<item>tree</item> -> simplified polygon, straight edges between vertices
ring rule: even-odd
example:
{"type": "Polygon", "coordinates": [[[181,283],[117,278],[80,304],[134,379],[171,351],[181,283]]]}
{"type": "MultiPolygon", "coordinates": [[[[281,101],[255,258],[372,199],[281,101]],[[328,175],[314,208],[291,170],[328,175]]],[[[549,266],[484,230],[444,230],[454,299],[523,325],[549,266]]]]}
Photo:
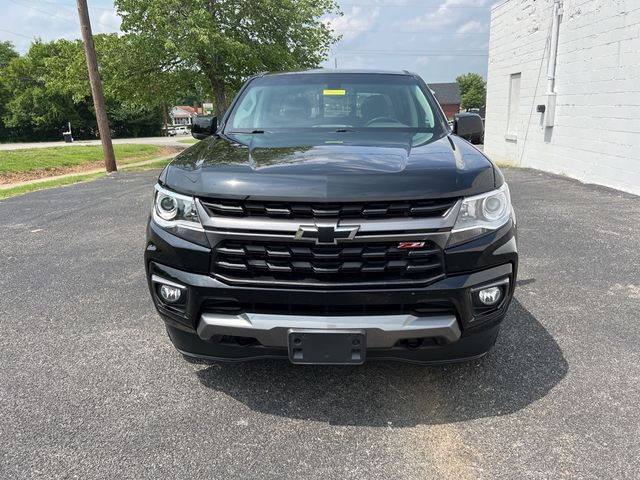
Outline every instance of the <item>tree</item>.
{"type": "Polygon", "coordinates": [[[0,70],[6,67],[12,59],[19,57],[18,53],[14,49],[14,47],[12,43],[8,41],[2,41],[0,44],[0,70]]]}
{"type": "Polygon", "coordinates": [[[463,109],[478,108],[485,106],[486,100],[486,82],[480,74],[472,73],[468,73],[457,77],[457,81],[460,87],[462,100],[461,101],[461,106],[463,109]]]}
{"type": "Polygon", "coordinates": [[[221,116],[227,108],[232,95],[246,78],[261,71],[302,69],[317,67],[327,56],[330,46],[337,40],[330,26],[320,18],[327,13],[340,13],[335,0],[246,0],[242,2],[231,0],[114,0],[122,20],[121,30],[135,35],[140,41],[140,48],[131,53],[134,58],[148,57],[145,62],[153,65],[156,71],[171,71],[175,68],[192,73],[192,83],[197,84],[206,81],[207,89],[213,96],[217,116],[221,116]]]}
{"type": "MultiPolygon", "coordinates": [[[[49,42],[35,41],[24,56],[14,57],[4,69],[0,69],[0,120],[6,128],[0,130],[0,139],[37,140],[60,139],[61,128],[71,121],[75,138],[97,138],[97,129],[84,53],[81,41],[59,40],[49,42]]],[[[162,114],[161,108],[163,97],[154,95],[160,77],[166,84],[162,91],[178,94],[168,86],[172,81],[159,71],[144,84],[132,79],[127,69],[136,62],[131,57],[129,40],[112,34],[94,36],[102,76],[105,83],[105,99],[108,113],[113,120],[112,133],[118,136],[156,135],[160,133],[162,114]]],[[[188,89],[186,94],[191,94],[192,89],[188,89]]]]}
{"type": "Polygon", "coordinates": [[[4,41],[0,43],[0,138],[6,137],[6,129],[2,120],[2,118],[6,112],[6,104],[10,98],[10,93],[6,84],[6,81],[4,81],[2,72],[9,64],[12,60],[19,57],[18,53],[15,51],[12,42],[4,41]]]}
{"type": "Polygon", "coordinates": [[[160,42],[147,42],[143,37],[133,34],[116,37],[117,41],[102,46],[104,65],[110,72],[108,79],[104,86],[107,97],[120,98],[122,102],[128,105],[137,105],[152,106],[163,120],[165,124],[168,120],[169,107],[182,103],[189,104],[204,97],[202,85],[197,81],[199,77],[197,72],[185,66],[169,64],[157,65],[157,59],[163,58],[164,52],[160,42]]]}
{"type": "Polygon", "coordinates": [[[65,90],[55,86],[55,77],[59,69],[56,64],[64,64],[72,42],[63,40],[46,43],[35,41],[25,55],[14,59],[0,72],[2,84],[7,96],[2,119],[5,126],[11,130],[13,138],[36,138],[41,139],[60,138],[60,127],[68,121],[80,123],[88,110],[77,104],[65,90]]]}

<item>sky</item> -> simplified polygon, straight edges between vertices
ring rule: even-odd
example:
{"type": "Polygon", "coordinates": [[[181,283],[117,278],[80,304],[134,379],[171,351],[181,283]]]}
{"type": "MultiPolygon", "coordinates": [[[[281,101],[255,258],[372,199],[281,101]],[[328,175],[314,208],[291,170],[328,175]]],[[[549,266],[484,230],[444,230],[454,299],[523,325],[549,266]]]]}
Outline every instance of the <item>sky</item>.
{"type": "MultiPolygon", "coordinates": [[[[337,61],[338,68],[408,70],[419,74],[429,83],[455,81],[456,76],[469,72],[476,72],[486,77],[489,34],[490,8],[494,0],[338,0],[343,16],[325,18],[343,39],[332,47],[330,57],[322,66],[333,69],[337,61]]],[[[36,36],[46,41],[61,38],[73,39],[80,37],[75,0],[0,0],[0,40],[10,40],[20,53],[25,53],[36,36]]],[[[94,33],[118,32],[121,21],[115,11],[112,0],[88,0],[94,33]]]]}

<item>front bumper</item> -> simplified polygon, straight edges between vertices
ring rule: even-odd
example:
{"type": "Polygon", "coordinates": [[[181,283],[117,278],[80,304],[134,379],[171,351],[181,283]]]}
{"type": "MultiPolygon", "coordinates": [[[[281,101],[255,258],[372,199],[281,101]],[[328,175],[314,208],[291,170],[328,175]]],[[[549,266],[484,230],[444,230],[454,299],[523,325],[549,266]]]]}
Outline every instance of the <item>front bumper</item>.
{"type": "Polygon", "coordinates": [[[325,290],[302,288],[271,288],[264,286],[230,285],[209,275],[210,249],[186,241],[166,232],[150,221],[145,256],[149,285],[155,305],[166,325],[169,336],[177,349],[188,356],[217,360],[245,360],[261,358],[288,358],[288,331],[299,329],[322,330],[357,330],[365,332],[367,340],[366,359],[391,359],[422,363],[437,363],[465,360],[483,356],[493,345],[514,291],[517,268],[516,232],[515,225],[509,225],[492,234],[445,251],[447,274],[444,278],[429,285],[394,288],[325,290]],[[480,308],[474,297],[479,288],[500,284],[504,292],[502,300],[493,308],[480,308]],[[179,285],[185,290],[184,303],[178,307],[164,304],[158,295],[158,286],[164,283],[179,285]],[[437,306],[432,310],[393,312],[395,308],[412,305],[437,306]],[[352,311],[354,306],[361,306],[363,312],[344,314],[335,312],[352,311]]]}
{"type": "Polygon", "coordinates": [[[287,346],[289,331],[294,330],[361,330],[366,332],[368,348],[390,348],[403,339],[430,338],[439,338],[448,344],[457,341],[461,334],[455,315],[449,315],[417,317],[413,315],[343,316],[314,316],[280,315],[253,313],[245,313],[238,315],[230,315],[202,313],[197,328],[198,338],[209,341],[218,335],[222,335],[255,338],[261,345],[275,347],[287,346]]]}
{"type": "Polygon", "coordinates": [[[513,291],[514,271],[510,263],[471,274],[451,276],[422,289],[397,290],[369,292],[357,291],[328,292],[230,287],[209,276],[189,273],[151,262],[149,267],[153,279],[150,283],[156,306],[167,327],[170,338],[178,350],[189,356],[219,360],[245,360],[261,358],[288,358],[287,337],[290,329],[365,330],[367,338],[367,359],[393,359],[424,363],[434,363],[464,360],[479,357],[491,348],[497,336],[500,323],[505,315],[513,291]],[[323,316],[319,315],[279,315],[248,312],[237,314],[226,314],[206,311],[212,299],[217,301],[222,298],[245,304],[249,300],[258,304],[269,301],[274,304],[311,305],[330,302],[335,305],[368,304],[378,306],[389,304],[424,302],[451,302],[453,314],[415,315],[323,316]],[[493,284],[506,281],[507,294],[498,307],[488,312],[476,313],[471,293],[480,286],[493,284]],[[185,287],[188,293],[184,313],[169,310],[158,299],[155,288],[166,280],[185,287]]]}

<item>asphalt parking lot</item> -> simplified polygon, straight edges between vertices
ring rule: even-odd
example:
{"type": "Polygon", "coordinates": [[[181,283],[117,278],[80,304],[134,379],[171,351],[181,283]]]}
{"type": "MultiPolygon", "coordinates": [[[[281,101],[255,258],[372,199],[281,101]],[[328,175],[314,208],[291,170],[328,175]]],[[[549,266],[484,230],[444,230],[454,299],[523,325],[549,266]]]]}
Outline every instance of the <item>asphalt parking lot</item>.
{"type": "Polygon", "coordinates": [[[129,173],[84,184],[33,193],[0,202],[0,478],[267,479],[297,478],[348,479],[638,478],[640,459],[640,198],[524,169],[505,170],[518,216],[521,260],[517,293],[494,351],[479,361],[443,367],[424,367],[395,363],[372,363],[352,368],[302,367],[274,361],[205,366],[185,363],[170,345],[146,290],[142,257],[146,219],[156,172],[129,173]]]}

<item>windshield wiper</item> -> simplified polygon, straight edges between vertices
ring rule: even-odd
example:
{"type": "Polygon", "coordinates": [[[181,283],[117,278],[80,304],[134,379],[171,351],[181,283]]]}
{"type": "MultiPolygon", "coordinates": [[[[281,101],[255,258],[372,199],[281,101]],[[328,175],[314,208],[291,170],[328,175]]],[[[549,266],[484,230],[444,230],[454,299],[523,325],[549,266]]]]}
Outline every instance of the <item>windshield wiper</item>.
{"type": "Polygon", "coordinates": [[[226,133],[230,134],[261,134],[265,133],[265,130],[255,129],[256,130],[246,131],[232,131],[226,133]]]}

